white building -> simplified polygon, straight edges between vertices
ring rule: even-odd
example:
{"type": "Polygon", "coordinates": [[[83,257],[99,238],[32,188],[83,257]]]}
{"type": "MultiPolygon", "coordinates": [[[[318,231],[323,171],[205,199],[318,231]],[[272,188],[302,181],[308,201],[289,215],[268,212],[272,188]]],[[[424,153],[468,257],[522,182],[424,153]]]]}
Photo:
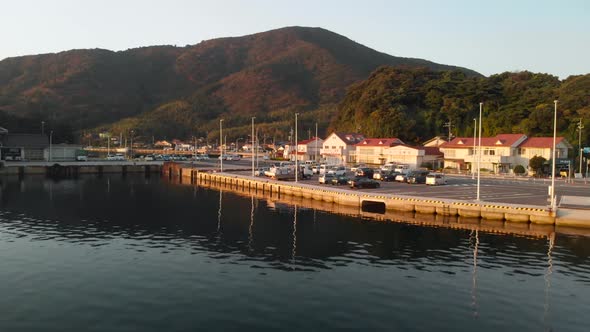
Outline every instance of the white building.
{"type": "Polygon", "coordinates": [[[356,151],[355,156],[357,162],[375,165],[381,165],[388,163],[408,165],[409,169],[416,169],[422,167],[427,163],[435,169],[440,167],[440,160],[442,160],[442,154],[438,148],[433,147],[410,146],[405,144],[398,138],[367,138],[356,145],[356,151]]]}
{"type": "MultiPolygon", "coordinates": [[[[548,160],[552,158],[553,137],[537,137],[529,138],[523,134],[500,134],[493,137],[481,137],[481,163],[480,168],[484,169],[488,169],[496,173],[508,173],[517,165],[521,165],[527,168],[531,158],[535,156],[541,156],[548,160]]],[[[473,170],[477,169],[478,156],[478,139],[459,137],[442,145],[440,149],[444,154],[444,164],[445,168],[455,168],[459,170],[473,170]]],[[[570,144],[562,137],[556,138],[556,159],[568,158],[568,149],[572,148],[570,144]]]]}
{"type": "Polygon", "coordinates": [[[399,138],[366,138],[355,145],[355,162],[377,165],[382,165],[390,161],[391,154],[386,155],[385,151],[392,152],[388,150],[394,146],[405,144],[399,138]]]}
{"type": "MultiPolygon", "coordinates": [[[[314,137],[307,140],[299,141],[297,147],[298,151],[297,152],[297,160],[303,161],[306,160],[310,160],[319,161],[320,157],[320,152],[322,148],[324,141],[320,138],[314,137]]],[[[291,149],[291,154],[295,153],[295,149],[291,149]]],[[[293,160],[295,158],[289,158],[293,160]]]]}
{"type": "Polygon", "coordinates": [[[338,133],[334,132],[327,137],[323,142],[320,154],[327,164],[341,164],[354,163],[355,161],[356,144],[360,142],[364,139],[363,135],[356,133],[338,133]]]}

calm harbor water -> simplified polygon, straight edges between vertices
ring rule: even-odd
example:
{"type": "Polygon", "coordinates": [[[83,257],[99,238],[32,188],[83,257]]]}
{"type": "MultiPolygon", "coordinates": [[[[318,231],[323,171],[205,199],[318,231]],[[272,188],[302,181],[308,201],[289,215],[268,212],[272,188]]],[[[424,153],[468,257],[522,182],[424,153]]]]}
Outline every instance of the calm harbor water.
{"type": "Polygon", "coordinates": [[[590,322],[590,237],[557,234],[553,237],[528,237],[377,221],[341,215],[198,187],[174,184],[157,177],[107,175],[55,181],[40,177],[0,178],[0,331],[183,331],[195,329],[246,329],[269,328],[299,329],[354,328],[382,328],[409,331],[550,331],[586,331],[590,322]]]}

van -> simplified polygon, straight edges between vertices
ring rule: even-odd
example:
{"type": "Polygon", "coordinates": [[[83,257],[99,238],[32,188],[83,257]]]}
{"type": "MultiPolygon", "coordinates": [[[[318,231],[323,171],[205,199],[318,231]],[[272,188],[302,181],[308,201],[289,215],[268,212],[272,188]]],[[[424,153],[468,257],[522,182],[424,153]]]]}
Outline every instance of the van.
{"type": "Polygon", "coordinates": [[[444,174],[438,173],[432,173],[434,174],[429,174],[426,176],[426,180],[425,184],[428,185],[442,185],[446,184],[446,180],[444,174]]]}
{"type": "Polygon", "coordinates": [[[394,171],[399,173],[402,174],[407,174],[409,171],[409,166],[407,165],[397,165],[394,170],[394,171]]]}

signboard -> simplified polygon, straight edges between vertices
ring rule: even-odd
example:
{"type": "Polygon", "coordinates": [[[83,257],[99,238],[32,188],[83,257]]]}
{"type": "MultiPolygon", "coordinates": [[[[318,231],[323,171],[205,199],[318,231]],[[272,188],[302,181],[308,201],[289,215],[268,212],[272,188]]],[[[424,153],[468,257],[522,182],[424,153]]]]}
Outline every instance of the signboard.
{"type": "Polygon", "coordinates": [[[590,154],[590,147],[584,147],[583,149],[583,153],[585,153],[590,154]]]}

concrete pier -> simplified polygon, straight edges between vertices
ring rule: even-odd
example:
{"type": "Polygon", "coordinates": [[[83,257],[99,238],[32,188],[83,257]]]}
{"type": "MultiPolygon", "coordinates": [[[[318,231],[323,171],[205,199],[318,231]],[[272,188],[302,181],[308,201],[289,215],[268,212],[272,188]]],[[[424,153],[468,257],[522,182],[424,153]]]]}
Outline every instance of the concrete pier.
{"type": "Polygon", "coordinates": [[[385,211],[392,211],[425,214],[455,217],[480,219],[492,221],[505,221],[514,223],[555,225],[556,221],[555,214],[543,207],[509,204],[490,204],[483,202],[477,203],[473,202],[441,199],[428,199],[417,197],[367,192],[331,186],[314,185],[305,183],[284,182],[263,178],[259,178],[228,173],[212,173],[186,168],[182,172],[168,167],[169,176],[188,177],[198,184],[220,184],[230,189],[239,190],[249,189],[258,192],[267,193],[272,197],[281,197],[288,196],[306,198],[312,200],[360,209],[365,205],[383,205],[385,211]]]}

